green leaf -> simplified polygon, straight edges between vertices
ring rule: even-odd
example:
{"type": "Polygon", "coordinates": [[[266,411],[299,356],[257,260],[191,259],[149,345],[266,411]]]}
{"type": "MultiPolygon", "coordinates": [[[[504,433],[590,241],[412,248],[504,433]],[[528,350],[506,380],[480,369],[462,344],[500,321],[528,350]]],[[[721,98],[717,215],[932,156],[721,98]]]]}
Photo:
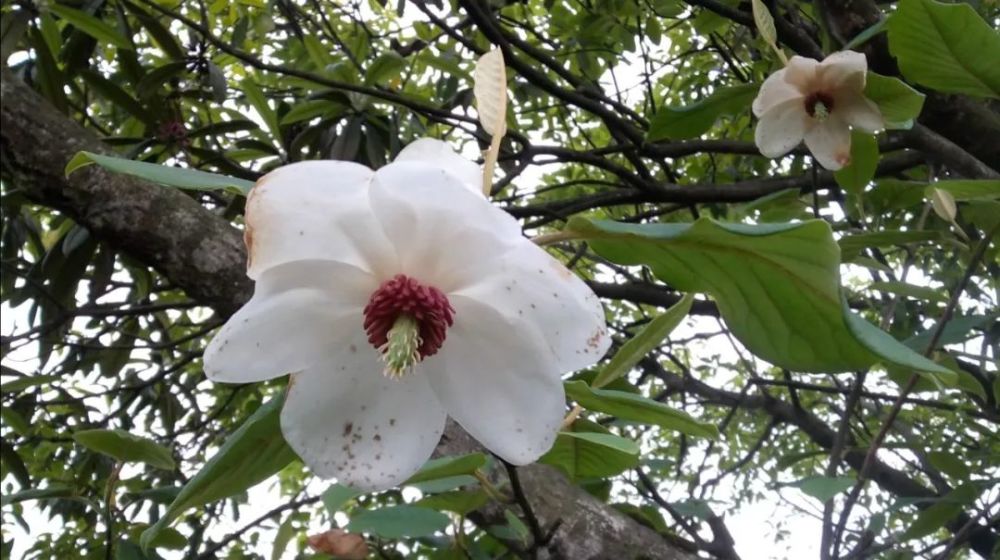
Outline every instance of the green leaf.
{"type": "Polygon", "coordinates": [[[808,495],[817,499],[824,503],[829,501],[836,495],[852,487],[856,481],[854,478],[846,477],[833,477],[817,476],[800,480],[792,484],[808,495]]]}
{"type": "Polygon", "coordinates": [[[354,498],[363,494],[363,492],[341,484],[332,484],[321,496],[322,501],[329,514],[332,516],[339,512],[346,503],[354,498]]]}
{"type": "Polygon", "coordinates": [[[450,517],[440,512],[422,507],[407,505],[397,505],[362,512],[351,519],[346,528],[348,532],[373,534],[386,539],[396,539],[406,537],[419,537],[433,534],[447,527],[450,523],[450,517]]]}
{"type": "Polygon", "coordinates": [[[167,186],[193,190],[232,190],[244,195],[248,194],[253,185],[250,181],[193,169],[159,165],[81,151],[76,154],[68,163],[65,170],[67,176],[78,169],[95,163],[111,171],[137,177],[155,183],[167,186]]]}
{"type": "Polygon", "coordinates": [[[444,457],[430,460],[416,473],[403,484],[416,484],[427,481],[462,475],[470,475],[478,469],[484,468],[487,463],[487,457],[483,454],[478,452],[454,457],[444,457]]]}
{"type": "Polygon", "coordinates": [[[688,293],[684,297],[665,312],[652,319],[642,330],[630,339],[617,351],[613,357],[592,382],[593,387],[600,388],[625,375],[648,353],[659,346],[662,341],[675,329],[689,312],[694,298],[688,293]]]}
{"type": "Polygon", "coordinates": [[[540,458],[538,462],[553,466],[562,470],[573,480],[614,476],[639,464],[639,449],[635,442],[613,435],[601,425],[582,419],[577,419],[568,431],[559,432],[552,449],[540,458]]]}
{"type": "Polygon", "coordinates": [[[271,560],[281,560],[288,545],[295,536],[295,529],[292,523],[293,519],[290,515],[278,528],[275,534],[274,540],[270,557],[271,560]]]}
{"type": "Polygon", "coordinates": [[[847,191],[856,194],[861,193],[869,182],[874,178],[879,158],[879,151],[877,141],[873,135],[859,129],[851,130],[851,159],[850,164],[834,172],[835,179],[840,186],[847,191]]]}
{"type": "Polygon", "coordinates": [[[667,139],[680,139],[697,137],[709,130],[720,116],[737,113],[746,110],[756,93],[759,86],[753,84],[719,88],[707,98],[683,107],[663,107],[652,117],[647,135],[647,141],[655,141],[667,139]]]}
{"type": "Polygon", "coordinates": [[[676,410],[662,403],[628,392],[590,388],[584,381],[571,381],[564,384],[567,395],[586,409],[612,415],[622,419],[660,426],[662,428],[698,437],[717,438],[719,434],[716,425],[696,420],[685,412],[676,410]]]}
{"type": "Polygon", "coordinates": [[[95,429],[74,432],[73,437],[76,442],[92,450],[112,457],[120,461],[129,462],[142,462],[161,469],[173,470],[176,466],[169,449],[160,445],[149,439],[137,436],[122,430],[113,430],[95,429]]]}
{"type": "Polygon", "coordinates": [[[920,538],[931,534],[942,527],[961,512],[966,505],[973,503],[980,493],[980,489],[976,483],[968,482],[959,486],[944,496],[937,502],[920,512],[915,520],[901,535],[900,540],[906,540],[920,538]]]}
{"type": "Polygon", "coordinates": [[[150,15],[147,11],[131,2],[124,2],[125,7],[133,14],[146,29],[153,41],[159,46],[162,51],[175,61],[183,61],[186,55],[185,51],[180,45],[172,33],[154,16],[150,15]]]}
{"type": "Polygon", "coordinates": [[[414,505],[431,509],[449,511],[461,515],[465,515],[472,511],[480,508],[490,501],[490,497],[484,490],[456,490],[427,496],[416,502],[414,505]]]}
{"type": "Polygon", "coordinates": [[[11,381],[5,381],[0,388],[0,392],[5,393],[9,393],[20,392],[34,386],[46,384],[58,380],[61,376],[51,375],[27,375],[11,381]]]}
{"type": "Polygon", "coordinates": [[[941,232],[925,230],[913,231],[896,231],[889,230],[872,233],[845,235],[837,241],[844,259],[848,260],[859,254],[865,247],[887,247],[925,241],[938,241],[941,237],[941,232]]]}
{"type": "MultiPolygon", "coordinates": [[[[938,341],[938,348],[951,344],[961,343],[976,335],[974,329],[983,327],[996,320],[998,315],[996,313],[985,315],[953,316],[945,325],[938,341]]],[[[936,329],[936,325],[905,340],[904,344],[918,352],[925,352],[931,340],[936,329]]]]}
{"type": "Polygon", "coordinates": [[[365,83],[368,84],[384,85],[398,76],[406,66],[406,60],[394,51],[388,51],[375,59],[368,68],[365,77],[365,83]]]}
{"type": "Polygon", "coordinates": [[[983,97],[1000,98],[1000,35],[966,3],[947,4],[929,0],[901,0],[888,24],[889,50],[896,58],[902,73],[909,81],[948,93],[959,93],[983,97]]]}
{"type": "Polygon", "coordinates": [[[885,281],[881,282],[873,282],[868,285],[868,289],[873,290],[929,301],[943,302],[947,302],[949,298],[947,294],[943,293],[936,289],[925,286],[919,286],[903,282],[893,281],[885,281]]]}
{"type": "Polygon", "coordinates": [[[932,466],[951,477],[958,480],[968,480],[971,473],[969,466],[954,454],[950,452],[940,451],[927,452],[927,457],[932,466]]]}
{"type": "Polygon", "coordinates": [[[34,488],[11,494],[6,493],[0,496],[0,505],[5,506],[25,501],[55,498],[66,498],[76,495],[71,487],[60,484],[55,484],[44,488],[34,488]]]}
{"type": "Polygon", "coordinates": [[[880,111],[888,129],[907,129],[912,128],[913,123],[920,113],[926,96],[895,77],[884,76],[873,72],[868,72],[866,80],[864,95],[878,105],[880,111]]]}
{"type": "Polygon", "coordinates": [[[851,50],[856,50],[857,47],[865,43],[872,38],[883,31],[888,19],[880,19],[879,21],[858,33],[858,34],[844,45],[840,50],[844,51],[851,50]]]}
{"type": "Polygon", "coordinates": [[[28,436],[32,431],[31,424],[18,412],[12,408],[4,406],[0,406],[0,418],[6,426],[10,428],[19,435],[24,436],[28,436]]]}
{"type": "Polygon", "coordinates": [[[65,5],[53,2],[48,4],[48,9],[81,31],[102,42],[108,43],[122,49],[132,50],[133,46],[130,41],[107,23],[93,16],[65,5]]]}
{"type": "Polygon", "coordinates": [[[949,192],[956,201],[981,200],[996,200],[1000,199],[1000,180],[944,180],[932,183],[930,186],[943,191],[949,192]]]}
{"type": "Polygon", "coordinates": [[[260,406],[225,442],[218,451],[187,483],[159,520],[142,534],[141,543],[146,550],[159,531],[167,527],[181,514],[189,509],[238,494],[256,485],[279,471],[297,458],[282,436],[280,429],[279,417],[283,399],[279,396],[260,406]]]}
{"type": "Polygon", "coordinates": [[[528,528],[520,518],[509,509],[505,509],[504,514],[507,525],[515,536],[522,544],[527,545],[529,542],[530,532],[528,528]]]}
{"type": "Polygon", "coordinates": [[[954,386],[957,380],[957,375],[949,369],[939,365],[912,350],[898,341],[889,334],[847,310],[845,304],[845,313],[846,323],[850,331],[862,345],[879,357],[883,363],[891,367],[900,367],[913,370],[917,373],[930,380],[940,387],[945,386],[954,386]]]}
{"type": "Polygon", "coordinates": [[[698,499],[691,499],[670,504],[676,511],[682,515],[695,517],[704,520],[710,519],[714,514],[706,501],[698,499]]]}
{"type": "Polygon", "coordinates": [[[568,222],[567,230],[588,241],[598,254],[620,265],[647,265],[657,278],[678,290],[708,293],[716,300],[721,314],[734,334],[750,351],[778,366],[805,372],[841,372],[865,369],[881,361],[954,380],[953,372],[919,355],[849,311],[843,303],[839,280],[839,251],[827,222],[815,219],[801,223],[748,225],[726,224],[705,218],[692,223],[629,224],[575,217],[568,222]]]}
{"type": "Polygon", "coordinates": [[[282,135],[277,114],[271,107],[267,99],[252,78],[246,78],[241,84],[241,89],[245,96],[246,101],[253,107],[266,124],[274,139],[281,139],[282,135]]]}
{"type": "Polygon", "coordinates": [[[342,110],[342,106],[335,102],[323,99],[316,99],[302,102],[297,104],[282,117],[280,121],[282,125],[286,125],[297,122],[309,120],[318,117],[324,117],[333,116],[337,114],[342,110]]]}

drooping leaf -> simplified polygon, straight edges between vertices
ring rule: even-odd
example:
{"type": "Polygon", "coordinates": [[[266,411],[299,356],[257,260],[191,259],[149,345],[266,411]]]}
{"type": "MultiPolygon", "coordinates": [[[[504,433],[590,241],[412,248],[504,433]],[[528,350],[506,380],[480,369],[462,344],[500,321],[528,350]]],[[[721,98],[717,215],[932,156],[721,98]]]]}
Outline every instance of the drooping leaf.
{"type": "Polygon", "coordinates": [[[666,429],[698,437],[717,438],[719,434],[715,425],[699,421],[685,412],[674,409],[662,403],[628,392],[590,388],[584,381],[565,382],[566,394],[586,409],[612,415],[622,419],[656,425],[666,429]]]}
{"type": "Polygon", "coordinates": [[[423,507],[407,505],[399,505],[384,507],[373,510],[366,510],[351,518],[346,528],[348,532],[373,534],[388,539],[396,539],[406,537],[416,537],[430,535],[446,528],[450,523],[449,517],[443,513],[423,507]]]}
{"type": "Polygon", "coordinates": [[[747,110],[759,87],[754,84],[720,88],[706,98],[683,107],[663,107],[652,117],[647,135],[647,141],[655,141],[667,139],[681,139],[697,137],[709,130],[720,116],[733,114],[747,110]]]}
{"type": "Polygon", "coordinates": [[[901,0],[888,23],[889,49],[898,62],[903,75],[909,80],[930,88],[950,93],[959,93],[983,97],[1000,98],[1000,55],[1000,34],[978,15],[970,5],[963,3],[947,4],[931,0],[901,0]]]}
{"type": "Polygon", "coordinates": [[[281,434],[279,420],[283,398],[276,397],[259,407],[225,442],[218,451],[187,483],[159,520],[142,534],[141,543],[146,550],[159,531],[168,526],[182,513],[192,508],[235,495],[252,487],[273,475],[297,458],[281,434]]]}
{"type": "Polygon", "coordinates": [[[173,470],[175,466],[170,450],[146,438],[141,437],[122,430],[95,429],[91,430],[76,431],[73,435],[74,440],[87,448],[112,457],[120,461],[129,462],[142,462],[162,469],[173,470]]]}
{"type": "Polygon", "coordinates": [[[193,190],[232,190],[246,196],[254,185],[251,181],[192,169],[153,164],[81,151],[68,162],[65,171],[67,176],[77,169],[95,163],[111,171],[137,177],[152,182],[167,186],[193,190]]]}
{"type": "Polygon", "coordinates": [[[598,374],[592,382],[593,387],[600,388],[625,375],[647,354],[659,345],[680,323],[687,316],[693,302],[693,297],[689,293],[663,313],[652,319],[641,331],[631,338],[619,349],[608,363],[598,374]]]}
{"type": "Polygon", "coordinates": [[[622,265],[647,265],[656,277],[678,290],[708,293],[715,299],[721,314],[736,337],[755,354],[779,366],[798,371],[839,372],[865,369],[881,361],[940,377],[944,381],[954,380],[954,372],[922,357],[849,311],[844,304],[839,283],[839,251],[828,224],[820,219],[801,223],[748,225],[719,223],[706,217],[693,223],[630,224],[574,217],[566,229],[589,242],[600,255],[622,265]]]}

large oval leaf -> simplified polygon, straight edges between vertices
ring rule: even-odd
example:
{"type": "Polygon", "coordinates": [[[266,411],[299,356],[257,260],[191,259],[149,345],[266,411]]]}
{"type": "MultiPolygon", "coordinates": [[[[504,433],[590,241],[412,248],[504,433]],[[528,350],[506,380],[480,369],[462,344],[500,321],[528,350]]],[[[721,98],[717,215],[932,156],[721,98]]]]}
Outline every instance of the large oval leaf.
{"type": "Polygon", "coordinates": [[[889,51],[896,57],[903,75],[909,80],[928,87],[951,93],[959,93],[1000,99],[1000,35],[966,3],[946,4],[932,0],[901,0],[896,11],[888,22],[889,51]]]}
{"type": "Polygon", "coordinates": [[[841,372],[865,369],[879,361],[910,368],[950,383],[954,381],[955,373],[921,356],[847,310],[842,300],[839,282],[839,250],[828,224],[820,219],[800,223],[751,225],[725,224],[705,218],[690,224],[628,224],[577,217],[569,222],[567,229],[588,241],[600,255],[622,265],[647,265],[656,277],[679,290],[709,293],[716,301],[721,314],[739,340],[757,355],[781,367],[803,372],[841,372]]]}

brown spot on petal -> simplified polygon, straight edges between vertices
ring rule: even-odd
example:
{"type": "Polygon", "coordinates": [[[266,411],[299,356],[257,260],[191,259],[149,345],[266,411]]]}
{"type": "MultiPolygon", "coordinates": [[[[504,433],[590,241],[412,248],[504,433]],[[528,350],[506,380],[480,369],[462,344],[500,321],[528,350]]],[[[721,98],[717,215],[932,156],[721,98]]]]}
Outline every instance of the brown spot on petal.
{"type": "Polygon", "coordinates": [[[353,429],[353,423],[351,422],[347,422],[344,426],[344,430],[342,436],[346,437],[352,433],[353,429]]]}
{"type": "Polygon", "coordinates": [[[841,152],[836,154],[835,157],[836,161],[842,166],[848,166],[851,162],[851,156],[849,151],[847,152],[841,152]]]}
{"type": "Polygon", "coordinates": [[[363,537],[357,534],[348,533],[340,529],[333,529],[323,533],[309,536],[307,541],[310,547],[317,552],[327,554],[342,560],[364,560],[368,555],[368,547],[363,537]]]}

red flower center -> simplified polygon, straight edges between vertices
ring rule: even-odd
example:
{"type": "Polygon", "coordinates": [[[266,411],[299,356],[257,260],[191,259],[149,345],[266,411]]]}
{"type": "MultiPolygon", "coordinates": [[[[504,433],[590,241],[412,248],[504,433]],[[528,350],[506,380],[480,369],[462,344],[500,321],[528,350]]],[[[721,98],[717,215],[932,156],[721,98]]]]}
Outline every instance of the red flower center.
{"type": "Polygon", "coordinates": [[[817,117],[817,108],[820,108],[821,117],[824,118],[832,112],[834,105],[833,97],[823,92],[813,92],[805,98],[805,109],[810,117],[817,117]]]}
{"type": "Polygon", "coordinates": [[[364,310],[364,327],[370,343],[376,348],[384,352],[388,341],[388,333],[400,316],[407,315],[419,324],[419,344],[417,350],[421,359],[434,354],[440,349],[446,337],[447,328],[453,324],[454,311],[444,293],[432,286],[427,286],[408,276],[400,274],[382,284],[372,295],[364,310]]]}

